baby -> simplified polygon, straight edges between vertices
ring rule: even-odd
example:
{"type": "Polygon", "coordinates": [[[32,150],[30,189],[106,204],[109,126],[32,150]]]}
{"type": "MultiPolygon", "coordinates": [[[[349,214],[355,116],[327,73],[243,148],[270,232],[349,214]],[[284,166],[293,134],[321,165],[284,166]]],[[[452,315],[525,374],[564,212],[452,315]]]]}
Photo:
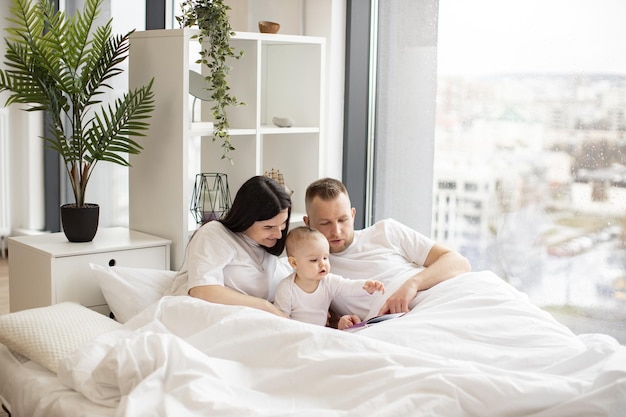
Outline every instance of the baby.
{"type": "MultiPolygon", "coordinates": [[[[286,242],[286,249],[289,263],[294,270],[292,274],[282,280],[277,287],[274,304],[292,319],[313,324],[326,325],[328,317],[328,309],[333,298],[338,295],[347,296],[364,296],[379,291],[384,295],[384,286],[382,282],[371,280],[352,280],[330,273],[329,246],[327,239],[320,232],[304,227],[298,227],[289,232],[286,242]]],[[[342,330],[354,324],[354,316],[345,315],[339,321],[338,328],[342,330]]]]}

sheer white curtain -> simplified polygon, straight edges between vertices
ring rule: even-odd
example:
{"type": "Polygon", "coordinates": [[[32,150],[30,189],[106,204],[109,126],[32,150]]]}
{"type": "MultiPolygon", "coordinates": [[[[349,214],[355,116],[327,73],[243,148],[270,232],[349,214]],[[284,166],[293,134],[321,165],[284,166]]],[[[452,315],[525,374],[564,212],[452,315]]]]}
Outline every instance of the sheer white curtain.
{"type": "Polygon", "coordinates": [[[373,2],[378,4],[374,11],[378,13],[377,64],[375,108],[375,155],[372,168],[369,175],[373,175],[373,220],[392,217],[418,230],[426,235],[430,235],[432,198],[436,79],[437,0],[396,0],[373,2]]]}
{"type": "MultiPolygon", "coordinates": [[[[4,232],[11,235],[28,233],[40,230],[44,228],[43,189],[43,146],[40,137],[43,133],[41,128],[42,122],[41,114],[24,112],[22,106],[15,104],[2,109],[4,116],[0,120],[0,130],[6,135],[4,139],[7,146],[3,148],[1,175],[8,175],[8,187],[0,194],[0,203],[9,214],[8,223],[3,225],[4,232]]],[[[5,22],[10,15],[11,2],[0,2],[0,21],[5,22]]],[[[0,94],[0,106],[4,106],[9,94],[5,92],[0,94]]],[[[4,40],[0,45],[0,56],[4,57],[6,50],[4,40]]],[[[0,65],[4,67],[3,60],[0,60],[0,65]]]]}

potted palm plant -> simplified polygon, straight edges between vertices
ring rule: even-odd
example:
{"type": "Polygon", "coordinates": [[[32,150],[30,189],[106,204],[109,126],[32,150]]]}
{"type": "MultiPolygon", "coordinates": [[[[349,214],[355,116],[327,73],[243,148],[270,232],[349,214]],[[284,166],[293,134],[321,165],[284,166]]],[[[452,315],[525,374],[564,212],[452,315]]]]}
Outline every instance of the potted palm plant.
{"type": "Polygon", "coordinates": [[[124,72],[118,65],[127,58],[130,32],[124,35],[112,35],[112,20],[97,28],[95,24],[103,0],[86,0],[84,9],[71,16],[55,11],[49,0],[13,0],[9,22],[13,25],[7,28],[5,62],[7,70],[0,70],[0,91],[8,91],[10,94],[6,104],[21,103],[28,105],[27,111],[44,111],[49,114],[51,122],[43,137],[48,147],[54,149],[62,158],[72,186],[75,203],[61,206],[61,218],[64,232],[69,241],[91,241],[97,232],[99,205],[86,203],[85,197],[88,181],[98,161],[106,161],[129,167],[125,153],[138,154],[142,148],[132,137],[141,136],[148,127],[148,120],[154,107],[152,81],[146,85],[126,93],[112,104],[101,103],[101,94],[112,87],[108,84],[111,78],[124,72]],[[81,216],[73,221],[75,215],[81,216]]]}

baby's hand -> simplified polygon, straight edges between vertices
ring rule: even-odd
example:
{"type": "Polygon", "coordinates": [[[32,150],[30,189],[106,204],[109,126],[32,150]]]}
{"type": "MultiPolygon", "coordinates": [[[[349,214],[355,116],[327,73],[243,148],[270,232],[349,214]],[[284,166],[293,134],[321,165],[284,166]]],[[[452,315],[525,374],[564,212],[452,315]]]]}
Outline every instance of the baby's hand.
{"type": "Polygon", "coordinates": [[[338,328],[339,330],[343,330],[356,324],[360,323],[361,321],[359,317],[355,315],[345,315],[340,318],[340,319],[338,323],[338,328]]]}
{"type": "Polygon", "coordinates": [[[370,294],[372,294],[376,291],[380,291],[383,295],[385,291],[384,285],[382,282],[373,280],[367,280],[364,285],[363,288],[365,290],[370,294]]]}

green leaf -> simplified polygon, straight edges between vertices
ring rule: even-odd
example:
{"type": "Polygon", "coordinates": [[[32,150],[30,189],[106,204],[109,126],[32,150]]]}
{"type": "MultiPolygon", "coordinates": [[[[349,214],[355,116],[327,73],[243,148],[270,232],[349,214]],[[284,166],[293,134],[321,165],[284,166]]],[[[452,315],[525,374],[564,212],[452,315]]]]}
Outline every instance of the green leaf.
{"type": "Polygon", "coordinates": [[[198,26],[200,33],[197,38],[202,45],[202,49],[199,54],[201,58],[195,62],[205,65],[209,70],[209,76],[207,76],[207,88],[211,94],[211,98],[215,104],[211,109],[214,117],[214,125],[213,140],[220,139],[222,143],[223,153],[222,158],[232,161],[229,151],[236,150],[230,143],[227,107],[246,104],[229,95],[230,88],[227,80],[229,68],[227,64],[227,59],[238,59],[243,55],[243,51],[236,53],[230,45],[230,38],[234,33],[229,22],[227,12],[230,8],[221,0],[187,0],[182,2],[181,7],[182,15],[175,17],[182,27],[198,26]]]}

